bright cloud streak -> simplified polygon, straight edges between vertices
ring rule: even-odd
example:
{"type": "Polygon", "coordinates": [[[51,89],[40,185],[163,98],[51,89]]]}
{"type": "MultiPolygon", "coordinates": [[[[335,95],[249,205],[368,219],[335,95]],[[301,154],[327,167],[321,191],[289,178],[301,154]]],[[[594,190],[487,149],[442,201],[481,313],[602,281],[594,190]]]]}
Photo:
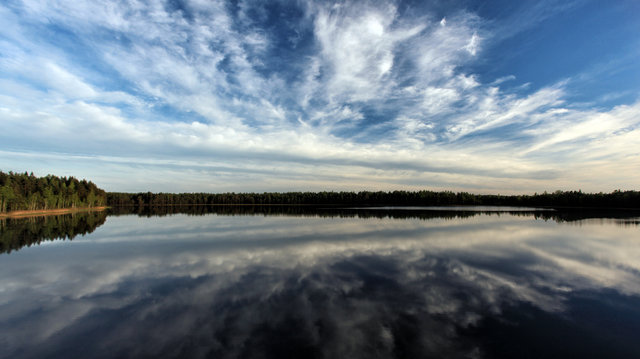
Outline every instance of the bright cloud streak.
{"type": "Polygon", "coordinates": [[[637,67],[628,65],[638,58],[640,43],[628,30],[639,27],[624,15],[638,6],[623,2],[601,16],[620,25],[617,41],[575,64],[575,71],[555,76],[546,75],[561,65],[541,58],[554,59],[553,37],[541,41],[531,34],[570,15],[592,16],[589,1],[568,6],[553,2],[508,9],[481,9],[407,4],[400,2],[308,2],[236,3],[189,1],[155,2],[137,1],[96,2],[24,0],[0,4],[0,84],[0,169],[85,177],[112,191],[200,191],[448,189],[506,193],[578,188],[592,192],[635,188],[640,170],[640,105],[637,67]],[[528,72],[537,71],[540,80],[532,82],[520,63],[526,54],[528,72]],[[583,81],[600,83],[602,90],[579,89],[583,81]],[[617,58],[620,66],[611,70],[611,61],[617,58]],[[622,94],[608,93],[609,86],[622,94]]]}

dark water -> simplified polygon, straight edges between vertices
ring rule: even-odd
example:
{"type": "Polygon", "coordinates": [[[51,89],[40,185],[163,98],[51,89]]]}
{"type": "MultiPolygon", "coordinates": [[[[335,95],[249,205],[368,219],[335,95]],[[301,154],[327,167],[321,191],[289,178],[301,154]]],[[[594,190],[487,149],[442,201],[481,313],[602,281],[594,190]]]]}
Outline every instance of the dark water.
{"type": "Polygon", "coordinates": [[[114,357],[241,358],[631,358],[640,357],[640,220],[638,213],[550,212],[513,209],[483,212],[437,209],[330,209],[229,207],[222,209],[146,209],[134,214],[122,214],[130,210],[24,220],[0,220],[0,358],[110,358],[114,357]]]}

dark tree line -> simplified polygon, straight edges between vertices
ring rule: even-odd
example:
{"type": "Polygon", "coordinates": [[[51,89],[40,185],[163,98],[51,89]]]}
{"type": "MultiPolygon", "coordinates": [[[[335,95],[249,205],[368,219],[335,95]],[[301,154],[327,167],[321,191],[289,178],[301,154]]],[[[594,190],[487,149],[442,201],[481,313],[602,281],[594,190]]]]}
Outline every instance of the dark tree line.
{"type": "Polygon", "coordinates": [[[219,194],[205,193],[121,193],[113,192],[107,193],[107,204],[111,206],[163,206],[186,205],[289,205],[372,206],[428,206],[461,205],[520,206],[553,207],[640,208],[640,191],[617,191],[609,193],[585,193],[581,191],[560,191],[530,195],[480,195],[463,192],[408,191],[376,192],[363,191],[359,192],[297,192],[275,193],[223,193],[219,194]]]}
{"type": "Polygon", "coordinates": [[[560,191],[530,195],[479,195],[466,192],[404,191],[319,192],[251,193],[125,193],[113,192],[107,193],[91,182],[70,177],[59,177],[51,175],[39,177],[26,173],[0,172],[0,212],[23,210],[40,210],[81,207],[110,206],[163,206],[186,205],[269,205],[362,206],[430,206],[467,205],[559,207],[634,208],[640,208],[640,191],[616,191],[609,193],[585,193],[581,191],[560,191]]]}
{"type": "Polygon", "coordinates": [[[26,172],[22,173],[5,172],[0,171],[0,212],[5,212],[23,210],[39,210],[104,206],[106,202],[106,192],[88,180],[79,180],[73,177],[60,177],[49,175],[42,177],[37,177],[26,172]]]}
{"type": "Polygon", "coordinates": [[[0,253],[8,253],[19,249],[25,246],[30,246],[35,244],[39,244],[43,241],[51,241],[59,239],[67,239],[71,240],[79,235],[84,235],[92,232],[106,221],[107,213],[103,211],[88,211],[86,212],[62,215],[48,216],[41,216],[25,218],[12,218],[0,219],[0,253]]]}

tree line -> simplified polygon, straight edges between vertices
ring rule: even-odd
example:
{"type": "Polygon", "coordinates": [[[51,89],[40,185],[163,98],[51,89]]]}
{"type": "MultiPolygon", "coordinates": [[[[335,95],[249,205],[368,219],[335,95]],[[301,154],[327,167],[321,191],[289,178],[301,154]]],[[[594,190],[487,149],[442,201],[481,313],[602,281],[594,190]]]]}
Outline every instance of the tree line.
{"type": "Polygon", "coordinates": [[[559,191],[530,195],[482,195],[460,192],[443,191],[439,192],[423,190],[423,191],[334,192],[236,193],[154,193],[150,192],[136,193],[107,192],[107,205],[112,206],[164,206],[187,205],[310,205],[321,206],[325,205],[336,206],[442,206],[451,205],[553,207],[640,208],[640,191],[623,191],[617,190],[610,193],[585,193],[581,191],[559,191]]]}
{"type": "Polygon", "coordinates": [[[346,207],[351,206],[443,206],[451,205],[553,207],[640,208],[640,191],[615,191],[608,193],[585,193],[581,191],[559,191],[530,195],[481,195],[465,192],[439,191],[370,191],[350,192],[346,191],[300,192],[229,193],[158,193],[146,192],[138,193],[106,192],[98,187],[92,182],[71,177],[59,177],[52,175],[37,177],[30,173],[0,172],[0,212],[23,210],[39,210],[102,206],[106,205],[114,207],[135,206],[218,205],[305,205],[346,207]]]}
{"type": "Polygon", "coordinates": [[[73,177],[59,177],[52,175],[38,177],[31,173],[15,173],[11,172],[5,173],[0,170],[0,212],[4,212],[24,210],[40,210],[102,206],[106,205],[107,199],[106,192],[90,181],[77,179],[73,177]]]}

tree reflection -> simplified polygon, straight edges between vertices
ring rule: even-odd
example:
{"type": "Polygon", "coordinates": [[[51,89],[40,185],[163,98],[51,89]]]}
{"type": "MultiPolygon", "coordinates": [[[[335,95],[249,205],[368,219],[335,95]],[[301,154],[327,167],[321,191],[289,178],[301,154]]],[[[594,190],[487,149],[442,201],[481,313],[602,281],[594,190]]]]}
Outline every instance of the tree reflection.
{"type": "Polygon", "coordinates": [[[605,220],[613,219],[612,223],[624,225],[636,225],[640,224],[637,219],[640,215],[640,211],[627,209],[623,210],[607,209],[607,210],[583,208],[577,209],[551,210],[546,209],[509,207],[472,207],[376,207],[353,208],[337,207],[313,206],[229,205],[177,205],[173,206],[129,206],[113,207],[109,209],[109,215],[137,215],[143,217],[167,216],[176,214],[197,215],[215,214],[227,216],[242,216],[247,215],[270,216],[288,216],[334,218],[369,218],[418,219],[426,220],[435,219],[460,219],[469,218],[484,214],[509,215],[561,222],[573,222],[596,218],[605,220]]]}
{"type": "Polygon", "coordinates": [[[66,239],[72,240],[79,235],[84,235],[92,232],[106,221],[107,213],[104,211],[87,211],[69,214],[50,216],[39,216],[24,218],[10,218],[0,219],[0,253],[8,253],[18,250],[23,247],[38,244],[44,241],[51,241],[59,239],[65,240],[66,239]]]}
{"type": "Polygon", "coordinates": [[[637,211],[591,210],[556,211],[531,209],[488,208],[484,207],[480,210],[448,208],[444,207],[426,209],[418,207],[388,208],[329,208],[310,206],[205,206],[155,206],[115,207],[105,211],[94,211],[52,216],[41,216],[26,218],[6,218],[0,220],[0,253],[9,253],[26,246],[59,239],[72,239],[79,235],[91,233],[105,222],[107,216],[136,215],[143,217],[157,217],[181,214],[200,216],[212,214],[227,216],[278,216],[339,218],[418,219],[422,220],[443,219],[465,219],[485,214],[496,215],[509,215],[523,217],[532,217],[539,220],[550,220],[558,222],[570,222],[579,223],[584,220],[595,219],[625,226],[639,226],[637,211]]]}
{"type": "MultiPolygon", "coordinates": [[[[92,357],[339,358],[403,358],[426,357],[467,358],[602,358],[630,358],[640,351],[637,334],[640,330],[639,242],[634,238],[637,230],[592,219],[575,226],[554,223],[586,216],[519,211],[503,212],[327,209],[316,210],[302,207],[253,207],[247,207],[197,208],[189,215],[146,219],[134,215],[113,217],[83,245],[54,246],[3,257],[0,263],[1,279],[0,330],[3,334],[0,358],[37,357],[92,357]]],[[[157,216],[179,213],[176,206],[171,214],[156,209],[157,216]]]]}

